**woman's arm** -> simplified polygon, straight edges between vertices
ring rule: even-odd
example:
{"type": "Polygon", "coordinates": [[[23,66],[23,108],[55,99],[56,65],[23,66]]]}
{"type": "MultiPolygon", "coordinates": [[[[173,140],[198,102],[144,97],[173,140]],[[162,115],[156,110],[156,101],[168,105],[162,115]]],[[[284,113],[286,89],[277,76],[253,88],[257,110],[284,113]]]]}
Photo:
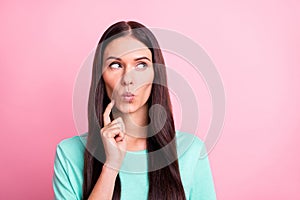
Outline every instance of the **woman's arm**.
{"type": "Polygon", "coordinates": [[[79,194],[74,191],[74,183],[70,182],[69,173],[69,169],[72,167],[69,167],[69,163],[67,157],[64,153],[63,148],[59,145],[58,145],[56,150],[56,154],[54,164],[54,171],[52,183],[53,183],[54,197],[55,199],[66,200],[77,200],[79,199],[78,195],[79,194]]]}
{"type": "Polygon", "coordinates": [[[114,100],[108,104],[103,115],[104,126],[101,130],[101,136],[105,151],[106,157],[106,161],[103,166],[102,171],[89,197],[89,200],[97,200],[95,199],[104,200],[110,200],[112,199],[115,183],[115,181],[123,160],[126,153],[126,139],[124,131],[125,127],[124,122],[123,124],[122,118],[117,118],[111,122],[110,115],[112,109],[114,105],[114,100]]]}
{"type": "Polygon", "coordinates": [[[111,200],[113,195],[114,187],[115,182],[118,171],[112,168],[107,167],[107,165],[103,165],[102,171],[91,193],[89,197],[89,200],[94,200],[98,199],[105,200],[111,200]]]}
{"type": "MultiPolygon", "coordinates": [[[[75,168],[68,160],[69,156],[65,155],[66,149],[63,148],[66,146],[58,144],[56,151],[56,154],[54,164],[53,187],[54,191],[55,199],[64,200],[78,200],[82,198],[77,186],[78,182],[75,181],[78,179],[74,178],[79,175],[74,171],[71,170],[75,168]]],[[[104,164],[100,175],[90,195],[89,199],[94,200],[92,199],[107,200],[111,200],[114,188],[116,177],[119,170],[111,168],[109,164],[104,164]]]]}
{"type": "MultiPolygon", "coordinates": [[[[208,155],[204,156],[206,157],[199,157],[193,174],[193,179],[191,191],[190,196],[190,200],[216,200],[216,196],[213,177],[212,174],[208,157],[208,155]]],[[[201,142],[204,153],[206,155],[206,151],[205,144],[201,142]]]]}

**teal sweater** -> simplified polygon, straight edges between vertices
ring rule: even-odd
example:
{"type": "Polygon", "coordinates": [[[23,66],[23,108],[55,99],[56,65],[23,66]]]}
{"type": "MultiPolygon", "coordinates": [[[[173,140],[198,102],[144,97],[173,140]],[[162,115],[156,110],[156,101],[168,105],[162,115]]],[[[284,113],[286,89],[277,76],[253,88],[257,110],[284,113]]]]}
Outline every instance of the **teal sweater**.
{"type": "MultiPolygon", "coordinates": [[[[176,141],[180,174],[183,186],[185,191],[186,199],[199,200],[211,200],[216,199],[214,184],[210,168],[208,157],[200,157],[201,150],[205,150],[205,145],[198,137],[187,133],[176,131],[176,141]]],[[[55,197],[57,199],[65,199],[69,200],[82,199],[83,168],[84,164],[84,153],[87,136],[87,133],[81,135],[66,139],[60,142],[57,146],[54,165],[53,186],[55,197]]],[[[148,183],[147,164],[147,150],[133,152],[127,151],[121,168],[119,172],[119,176],[121,181],[121,200],[146,200],[147,198],[149,185],[148,183]]]]}

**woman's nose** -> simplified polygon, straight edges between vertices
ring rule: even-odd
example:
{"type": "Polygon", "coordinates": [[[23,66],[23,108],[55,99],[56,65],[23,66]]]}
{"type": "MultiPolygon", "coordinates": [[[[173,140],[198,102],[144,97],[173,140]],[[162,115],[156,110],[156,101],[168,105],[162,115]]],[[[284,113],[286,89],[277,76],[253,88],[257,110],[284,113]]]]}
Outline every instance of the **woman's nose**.
{"type": "Polygon", "coordinates": [[[122,79],[122,83],[121,81],[122,85],[126,86],[132,84],[133,84],[132,71],[128,71],[123,75],[122,79]]]}

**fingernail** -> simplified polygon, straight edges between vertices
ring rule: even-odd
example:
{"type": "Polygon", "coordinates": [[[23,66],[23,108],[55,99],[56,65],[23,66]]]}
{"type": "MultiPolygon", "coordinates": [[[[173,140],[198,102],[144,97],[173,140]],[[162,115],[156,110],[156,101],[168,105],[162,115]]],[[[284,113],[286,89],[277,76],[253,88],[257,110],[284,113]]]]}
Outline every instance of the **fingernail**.
{"type": "Polygon", "coordinates": [[[116,100],[111,100],[111,102],[114,106],[115,101],[116,100]]]}

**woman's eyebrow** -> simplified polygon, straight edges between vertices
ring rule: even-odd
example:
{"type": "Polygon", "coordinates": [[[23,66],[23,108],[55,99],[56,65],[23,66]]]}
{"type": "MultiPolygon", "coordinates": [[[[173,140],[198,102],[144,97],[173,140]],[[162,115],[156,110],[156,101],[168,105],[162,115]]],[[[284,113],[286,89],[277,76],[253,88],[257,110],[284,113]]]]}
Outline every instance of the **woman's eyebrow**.
{"type": "MultiPolygon", "coordinates": [[[[151,61],[148,57],[144,56],[143,57],[135,58],[134,61],[143,60],[141,59],[146,59],[150,61],[151,61]]],[[[109,56],[106,60],[106,61],[110,59],[113,59],[121,61],[121,58],[116,57],[112,56],[109,56]]]]}
{"type": "Polygon", "coordinates": [[[145,57],[141,57],[134,59],[136,61],[144,59],[148,59],[147,60],[151,61],[149,58],[144,56],[145,57]]]}
{"type": "Polygon", "coordinates": [[[106,61],[110,59],[114,59],[122,61],[120,60],[122,59],[117,57],[111,56],[109,56],[106,60],[106,61]]]}

